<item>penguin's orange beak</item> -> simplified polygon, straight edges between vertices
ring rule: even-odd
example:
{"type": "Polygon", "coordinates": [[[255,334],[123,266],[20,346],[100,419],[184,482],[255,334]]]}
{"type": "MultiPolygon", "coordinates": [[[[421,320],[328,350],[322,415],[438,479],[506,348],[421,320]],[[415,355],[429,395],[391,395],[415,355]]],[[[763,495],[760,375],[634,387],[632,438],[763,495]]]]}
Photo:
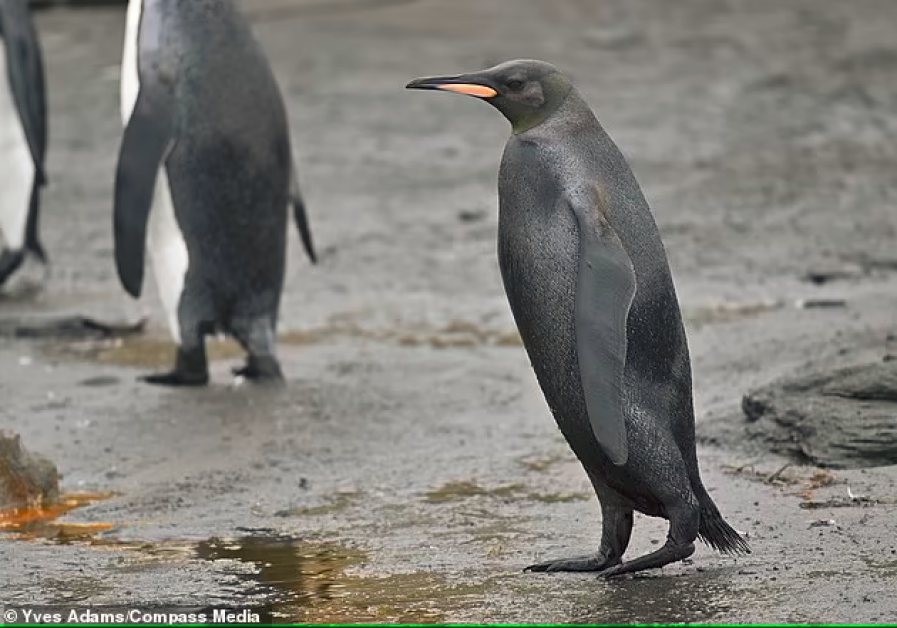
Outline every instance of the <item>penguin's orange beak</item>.
{"type": "Polygon", "coordinates": [[[451,91],[481,98],[490,98],[497,95],[497,90],[488,85],[467,80],[462,76],[457,76],[453,77],[436,77],[415,79],[406,85],[406,89],[427,89],[451,91]]]}
{"type": "Polygon", "coordinates": [[[469,83],[451,84],[453,83],[445,83],[443,84],[437,84],[435,88],[444,90],[453,91],[464,94],[479,97],[487,98],[495,96],[497,94],[496,90],[488,86],[469,83]]]}

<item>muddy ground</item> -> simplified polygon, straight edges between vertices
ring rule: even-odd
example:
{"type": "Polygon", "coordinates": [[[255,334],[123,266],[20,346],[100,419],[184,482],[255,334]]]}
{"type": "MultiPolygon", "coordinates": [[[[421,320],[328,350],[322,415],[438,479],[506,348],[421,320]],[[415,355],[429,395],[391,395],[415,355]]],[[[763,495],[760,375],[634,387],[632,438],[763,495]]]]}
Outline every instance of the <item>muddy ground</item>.
{"type": "MultiPolygon", "coordinates": [[[[297,621],[688,622],[880,622],[897,620],[897,466],[828,471],[789,463],[746,435],[741,396],[780,377],[878,361],[897,350],[897,80],[896,3],[886,1],[508,0],[246,0],[286,97],[299,171],[322,261],[310,267],[293,232],[282,312],[281,354],[290,385],[279,393],[235,385],[229,370],[240,362],[232,347],[216,342],[212,385],[206,390],[162,390],[135,381],[138,375],[166,366],[172,354],[152,281],[142,302],[131,301],[118,285],[111,256],[111,187],[120,133],[117,93],[124,13],[118,6],[42,10],[36,18],[46,53],[50,111],[50,142],[42,234],[53,263],[45,279],[36,267],[0,297],[0,319],[30,322],[71,314],[125,322],[148,317],[147,332],[114,342],[72,337],[4,338],[0,342],[0,427],[20,433],[28,447],[55,460],[68,491],[112,491],[114,496],[73,510],[58,522],[0,539],[0,595],[6,603],[252,605],[277,618],[297,621]],[[473,70],[516,56],[544,58],[568,70],[631,162],[661,227],[687,323],[694,370],[701,473],[724,515],[751,540],[753,555],[735,560],[701,545],[690,561],[628,579],[600,583],[592,575],[524,575],[523,566],[550,557],[584,553],[598,547],[601,513],[585,477],[553,423],[514,330],[495,261],[497,166],[509,125],[488,106],[460,96],[405,92],[404,83],[417,76],[473,70]],[[843,299],[840,307],[800,308],[806,299],[843,299]],[[831,281],[807,281],[815,271],[831,281]]],[[[637,516],[630,557],[652,550],[666,535],[664,522],[637,516]]]]}

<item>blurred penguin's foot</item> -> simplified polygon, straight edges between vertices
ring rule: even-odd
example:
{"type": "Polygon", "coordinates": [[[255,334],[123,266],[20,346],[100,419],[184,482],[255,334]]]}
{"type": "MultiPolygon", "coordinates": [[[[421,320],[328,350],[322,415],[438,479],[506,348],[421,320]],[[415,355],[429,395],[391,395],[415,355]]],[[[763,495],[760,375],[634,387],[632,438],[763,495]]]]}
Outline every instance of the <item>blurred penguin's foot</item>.
{"type": "Polygon", "coordinates": [[[7,281],[22,265],[25,259],[24,251],[13,251],[9,249],[2,249],[2,253],[0,253],[0,286],[4,285],[7,281]]]}
{"type": "Polygon", "coordinates": [[[661,567],[670,563],[688,558],[694,553],[695,547],[693,543],[673,545],[669,541],[663,547],[656,551],[607,569],[598,574],[598,578],[607,579],[634,572],[661,567]]]}
{"type": "Polygon", "coordinates": [[[170,372],[145,376],[138,378],[142,381],[150,384],[168,386],[203,386],[208,384],[209,380],[208,373],[196,373],[182,372],[175,370],[170,372]]]}
{"type": "Polygon", "coordinates": [[[603,554],[594,554],[596,555],[585,556],[569,559],[555,560],[536,564],[525,568],[523,572],[594,572],[606,570],[615,564],[619,565],[619,559],[615,563],[603,554]]]}
{"type": "Polygon", "coordinates": [[[234,375],[248,379],[257,383],[284,383],[284,378],[279,363],[275,357],[270,355],[250,355],[245,366],[241,368],[233,370],[234,375]]]}
{"type": "Polygon", "coordinates": [[[201,344],[197,349],[185,350],[179,346],[175,368],[171,372],[146,376],[139,378],[144,382],[156,385],[171,386],[203,386],[208,384],[209,378],[207,360],[204,348],[201,344]]]}

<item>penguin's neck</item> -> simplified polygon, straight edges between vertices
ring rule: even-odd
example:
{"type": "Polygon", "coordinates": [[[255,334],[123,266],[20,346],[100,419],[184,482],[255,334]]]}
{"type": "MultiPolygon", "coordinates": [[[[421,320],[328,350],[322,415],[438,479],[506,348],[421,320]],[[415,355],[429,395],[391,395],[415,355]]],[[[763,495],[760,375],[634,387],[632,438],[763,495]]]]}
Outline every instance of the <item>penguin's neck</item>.
{"type": "Polygon", "coordinates": [[[138,43],[140,23],[143,11],[144,0],[130,0],[128,5],[121,68],[121,112],[123,123],[127,123],[133,110],[139,91],[138,52],[138,43]]]}
{"type": "Polygon", "coordinates": [[[552,90],[549,96],[544,104],[532,113],[523,114],[519,114],[511,121],[513,134],[517,135],[525,132],[541,124],[555,113],[563,105],[574,90],[572,84],[568,84],[557,90],[552,90]]]}
{"type": "Polygon", "coordinates": [[[574,135],[587,132],[599,123],[588,105],[575,88],[571,88],[553,109],[540,118],[538,122],[519,131],[515,130],[514,135],[526,140],[544,139],[561,136],[574,135]]]}

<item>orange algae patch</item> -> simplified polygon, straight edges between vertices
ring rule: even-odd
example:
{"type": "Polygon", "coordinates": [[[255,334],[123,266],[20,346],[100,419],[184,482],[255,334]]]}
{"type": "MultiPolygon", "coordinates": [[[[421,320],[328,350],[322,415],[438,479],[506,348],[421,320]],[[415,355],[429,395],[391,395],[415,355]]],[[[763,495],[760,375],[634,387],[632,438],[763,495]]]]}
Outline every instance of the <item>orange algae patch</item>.
{"type": "Polygon", "coordinates": [[[64,494],[57,500],[52,502],[0,509],[0,531],[8,533],[12,537],[25,539],[46,538],[65,540],[78,538],[109,530],[116,524],[112,522],[64,522],[56,521],[59,517],[80,506],[112,497],[114,492],[70,492],[64,494]]]}

